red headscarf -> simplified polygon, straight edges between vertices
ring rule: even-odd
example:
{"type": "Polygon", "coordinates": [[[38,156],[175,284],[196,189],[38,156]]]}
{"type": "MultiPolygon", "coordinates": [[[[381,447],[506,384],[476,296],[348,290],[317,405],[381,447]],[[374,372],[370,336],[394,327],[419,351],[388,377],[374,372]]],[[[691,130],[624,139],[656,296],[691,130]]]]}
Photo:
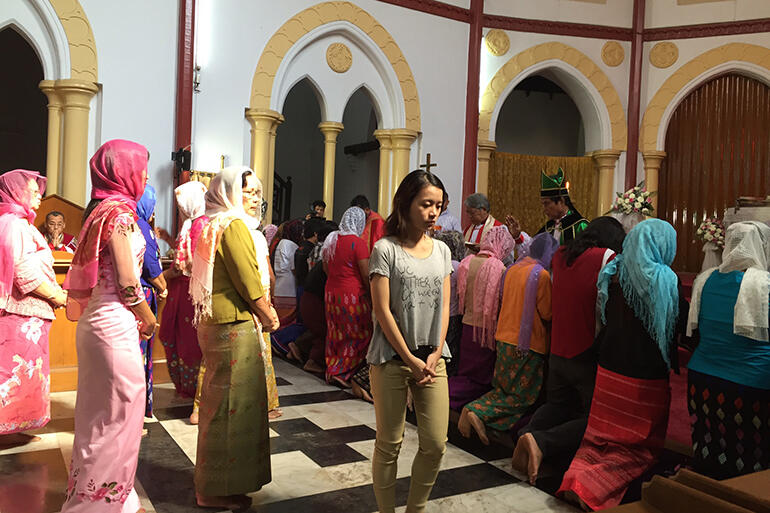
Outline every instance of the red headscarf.
{"type": "Polygon", "coordinates": [[[114,230],[116,218],[122,214],[129,214],[136,220],[136,204],[143,194],[146,185],[148,153],[145,147],[137,143],[124,140],[112,140],[103,144],[91,158],[90,163],[92,188],[91,199],[103,200],[91,213],[81,229],[78,246],[73,258],[72,264],[62,287],[69,290],[69,298],[74,299],[78,304],[68,301],[68,316],[72,321],[80,317],[77,307],[85,308],[98,276],[98,262],[101,251],[107,244],[114,230]]]}
{"type": "Polygon", "coordinates": [[[44,194],[46,183],[46,178],[42,177],[38,172],[20,169],[16,169],[5,173],[0,176],[0,297],[7,298],[11,293],[13,287],[14,269],[13,247],[14,241],[10,224],[17,219],[26,219],[31,225],[34,221],[36,214],[31,206],[35,198],[33,193],[29,190],[30,182],[34,180],[38,185],[40,194],[44,194]]]}

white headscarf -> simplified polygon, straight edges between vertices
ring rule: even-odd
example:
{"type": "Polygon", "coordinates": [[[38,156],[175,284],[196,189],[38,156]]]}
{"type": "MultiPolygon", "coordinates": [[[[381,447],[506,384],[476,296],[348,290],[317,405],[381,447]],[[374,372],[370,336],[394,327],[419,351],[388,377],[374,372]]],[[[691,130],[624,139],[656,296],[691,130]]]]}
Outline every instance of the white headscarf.
{"type": "Polygon", "coordinates": [[[205,202],[204,197],[207,189],[203,183],[196,181],[189,181],[177,187],[174,192],[180,215],[183,222],[176,239],[176,249],[175,264],[185,275],[189,275],[193,257],[192,252],[192,242],[190,239],[190,232],[193,221],[205,213],[205,202]]]}
{"type": "Polygon", "coordinates": [[[198,324],[201,319],[211,315],[211,295],[213,287],[213,271],[216,252],[219,246],[222,234],[233,220],[240,219],[248,224],[248,217],[243,207],[242,194],[242,174],[250,168],[241,166],[227,167],[213,177],[209,184],[209,188],[205,195],[206,215],[211,219],[201,234],[193,259],[193,267],[189,290],[195,309],[194,324],[198,324]]]}
{"type": "Polygon", "coordinates": [[[247,225],[251,233],[255,247],[257,263],[264,292],[268,295],[270,286],[269,259],[269,250],[268,243],[264,235],[259,229],[261,223],[262,217],[263,185],[260,179],[256,177],[257,193],[255,200],[259,205],[255,216],[247,215],[247,225]]]}
{"type": "Polygon", "coordinates": [[[732,224],[726,231],[723,261],[720,266],[706,270],[697,277],[693,285],[691,304],[688,319],[687,335],[691,335],[693,330],[697,329],[702,289],[711,274],[717,269],[721,274],[736,271],[745,271],[740,287],[734,310],[733,330],[734,334],[760,341],[769,341],[768,318],[768,298],[770,294],[770,274],[767,267],[770,262],[770,227],[763,223],[751,221],[732,224]]]}
{"type": "Polygon", "coordinates": [[[336,250],[337,240],[340,235],[355,235],[360,237],[364,230],[366,223],[366,214],[360,207],[350,207],[345,212],[340,222],[339,229],[330,233],[326,238],[321,250],[322,260],[327,263],[333,259],[336,250]]]}

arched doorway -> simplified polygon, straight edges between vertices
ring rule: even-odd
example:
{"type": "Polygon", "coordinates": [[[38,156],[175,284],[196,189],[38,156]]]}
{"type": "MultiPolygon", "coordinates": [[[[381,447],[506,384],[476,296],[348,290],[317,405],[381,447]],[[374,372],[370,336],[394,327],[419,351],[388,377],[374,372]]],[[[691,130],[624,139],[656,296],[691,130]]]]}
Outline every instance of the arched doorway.
{"type": "Polygon", "coordinates": [[[295,84],[288,93],[282,109],[285,120],[277,129],[275,153],[275,168],[273,188],[274,194],[269,207],[273,209],[273,222],[277,224],[291,218],[303,216],[311,210],[311,202],[322,197],[324,148],[323,139],[318,127],[322,119],[316,88],[309,79],[305,78],[295,84]],[[291,193],[284,196],[285,184],[291,177],[291,193]],[[286,205],[287,197],[290,204],[286,205]]]}
{"type": "Polygon", "coordinates": [[[343,121],[344,128],[338,137],[336,156],[334,194],[335,200],[333,218],[339,220],[349,205],[352,198],[360,194],[366,195],[372,209],[376,212],[378,208],[379,154],[379,144],[374,136],[374,132],[378,127],[378,115],[369,93],[363,86],[351,96],[344,110],[343,121]]]}
{"type": "Polygon", "coordinates": [[[691,92],[677,107],[667,127],[664,150],[668,153],[661,166],[658,205],[658,216],[670,222],[677,231],[677,255],[673,266],[676,271],[698,272],[703,258],[700,243],[694,243],[696,227],[707,217],[722,218],[725,208],[733,206],[739,196],[767,196],[770,188],[770,86],[747,76],[731,73],[712,79],[691,92]]]}
{"type": "Polygon", "coordinates": [[[542,171],[553,174],[559,168],[563,169],[567,177],[571,200],[581,214],[589,219],[597,215],[598,179],[592,157],[585,155],[589,139],[594,145],[600,139],[596,119],[587,119],[571,93],[563,87],[564,80],[549,69],[539,73],[530,75],[518,82],[502,102],[493,128],[497,147],[489,162],[489,182],[488,195],[493,216],[501,220],[507,213],[516,216],[526,232],[533,234],[546,222],[539,196],[542,171]],[[586,126],[592,127],[590,134],[586,135],[586,126]]]}
{"type": "Polygon", "coordinates": [[[48,121],[47,99],[39,87],[39,83],[44,77],[42,64],[35,50],[22,35],[11,27],[0,30],[0,99],[0,167],[0,172],[18,168],[35,170],[45,174],[46,168],[47,125],[48,121]]]}
{"type": "Polygon", "coordinates": [[[497,121],[495,133],[498,151],[519,154],[554,156],[581,156],[585,154],[585,137],[583,121],[579,109],[571,97],[556,83],[541,75],[532,75],[521,81],[508,96],[503,103],[497,121]]]}

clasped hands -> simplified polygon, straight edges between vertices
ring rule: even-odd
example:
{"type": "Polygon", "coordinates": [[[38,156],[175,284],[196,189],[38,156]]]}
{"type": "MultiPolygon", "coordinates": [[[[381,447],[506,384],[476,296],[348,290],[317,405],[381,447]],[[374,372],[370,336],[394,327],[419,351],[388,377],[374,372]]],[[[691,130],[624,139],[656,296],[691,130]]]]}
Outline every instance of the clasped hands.
{"type": "Polygon", "coordinates": [[[413,355],[409,360],[408,365],[412,373],[412,375],[418,386],[425,386],[434,383],[436,378],[436,367],[438,360],[442,357],[441,353],[438,350],[431,352],[425,362],[413,355]]]}

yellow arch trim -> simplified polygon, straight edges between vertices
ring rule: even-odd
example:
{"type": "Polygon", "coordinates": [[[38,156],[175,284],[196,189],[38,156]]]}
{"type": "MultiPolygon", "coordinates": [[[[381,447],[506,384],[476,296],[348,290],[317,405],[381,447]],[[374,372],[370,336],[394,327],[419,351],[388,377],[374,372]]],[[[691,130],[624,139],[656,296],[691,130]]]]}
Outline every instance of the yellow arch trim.
{"type": "Polygon", "coordinates": [[[98,66],[96,46],[92,28],[84,10],[78,0],[49,0],[55,11],[64,29],[69,44],[71,67],[71,78],[91,82],[97,82],[98,76],[98,66]]]}
{"type": "Polygon", "coordinates": [[[762,46],[743,43],[730,43],[707,51],[683,65],[662,84],[647,106],[641,124],[639,144],[641,151],[658,151],[657,144],[661,121],[666,110],[671,103],[679,94],[683,90],[697,78],[715,67],[731,61],[739,61],[752,64],[770,71],[770,49],[762,46]]]}
{"type": "Polygon", "coordinates": [[[301,37],[322,25],[336,21],[346,21],[356,26],[369,36],[388,58],[400,83],[406,116],[406,128],[419,131],[421,122],[420,107],[416,83],[406,59],[396,42],[386,29],[369,13],[349,2],[343,1],[333,1],[318,4],[303,10],[283,24],[268,41],[260,57],[252,80],[250,109],[269,109],[274,80],[281,62],[289,50],[301,37]]]}
{"type": "Polygon", "coordinates": [[[549,42],[532,47],[514,56],[504,65],[498,71],[488,84],[481,98],[479,121],[479,140],[489,139],[492,114],[503,92],[512,81],[529,67],[547,60],[561,60],[576,69],[596,87],[608,111],[611,125],[612,143],[611,149],[625,151],[627,143],[627,126],[625,113],[619,95],[607,76],[592,59],[575,48],[558,42],[549,42]]]}

